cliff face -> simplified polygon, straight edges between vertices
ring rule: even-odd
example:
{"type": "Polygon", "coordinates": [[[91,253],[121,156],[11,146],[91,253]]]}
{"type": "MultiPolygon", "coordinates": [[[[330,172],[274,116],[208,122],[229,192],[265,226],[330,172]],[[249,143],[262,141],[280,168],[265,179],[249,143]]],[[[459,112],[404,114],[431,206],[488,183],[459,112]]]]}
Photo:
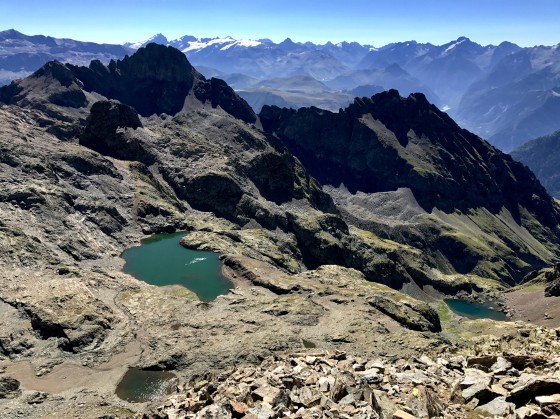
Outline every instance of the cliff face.
{"type": "Polygon", "coordinates": [[[427,211],[435,207],[447,211],[484,207],[497,212],[504,206],[514,212],[519,204],[538,214],[550,226],[556,226],[560,218],[549,197],[530,171],[473,134],[461,128],[447,115],[428,102],[422,94],[414,94],[406,98],[400,97],[397,91],[391,90],[368,98],[356,99],[354,104],[336,114],[314,108],[293,110],[265,107],[259,116],[265,131],[276,134],[304,164],[306,168],[324,184],[337,186],[343,183],[352,192],[384,192],[407,186],[413,191],[419,204],[427,211]]]}
{"type": "Polygon", "coordinates": [[[485,258],[487,233],[498,237],[500,244],[492,243],[491,255],[508,259],[505,268],[515,280],[521,279],[524,264],[544,263],[549,256],[545,250],[534,251],[536,241],[557,253],[560,210],[530,171],[473,134],[461,128],[447,115],[429,103],[421,93],[402,98],[395,90],[375,95],[371,98],[356,99],[353,105],[337,113],[311,108],[292,110],[265,106],[259,116],[265,132],[276,135],[320,182],[336,187],[343,184],[353,197],[339,198],[340,210],[346,209],[348,223],[369,225],[369,229],[379,234],[384,230],[389,238],[394,238],[430,251],[441,251],[458,272],[465,273],[475,270],[485,258]],[[410,190],[412,194],[402,208],[419,205],[414,215],[418,218],[421,212],[434,214],[439,211],[452,217],[463,214],[475,227],[466,229],[456,225],[468,220],[451,222],[440,217],[434,228],[417,231],[417,226],[380,225],[367,218],[387,210],[368,206],[370,214],[360,220],[355,211],[348,210],[349,200],[355,202],[360,194],[372,195],[392,192],[400,189],[410,190]],[[508,218],[506,230],[501,224],[504,213],[508,218]],[[528,236],[517,228],[528,232],[533,237],[528,236]]]}
{"type": "Polygon", "coordinates": [[[123,60],[111,61],[107,67],[99,61],[93,61],[89,67],[68,66],[74,75],[83,82],[83,90],[97,92],[108,98],[116,99],[133,107],[143,116],[165,113],[173,115],[180,111],[184,103],[184,99],[192,87],[195,79],[195,71],[184,55],[175,49],[150,44],[145,48],[141,49],[131,57],[127,56],[123,60]]]}

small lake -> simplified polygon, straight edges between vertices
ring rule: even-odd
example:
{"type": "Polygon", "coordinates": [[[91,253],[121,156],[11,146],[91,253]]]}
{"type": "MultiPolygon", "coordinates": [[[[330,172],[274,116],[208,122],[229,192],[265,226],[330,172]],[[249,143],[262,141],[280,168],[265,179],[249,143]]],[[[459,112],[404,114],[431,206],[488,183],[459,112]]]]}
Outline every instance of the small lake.
{"type": "Polygon", "coordinates": [[[176,382],[176,375],[167,371],[156,371],[144,370],[136,368],[130,368],[125,374],[117,386],[115,393],[121,399],[129,402],[138,403],[146,402],[160,399],[173,392],[176,382]]]}
{"type": "Polygon", "coordinates": [[[451,310],[460,315],[468,318],[475,319],[488,318],[493,320],[502,321],[507,320],[505,313],[497,310],[493,309],[491,303],[484,303],[484,304],[469,302],[469,301],[454,299],[446,299],[444,300],[451,310]]]}
{"type": "Polygon", "coordinates": [[[161,286],[172,285],[181,285],[192,291],[203,301],[210,301],[223,294],[227,293],[233,286],[221,273],[221,263],[217,254],[213,252],[192,250],[185,248],[179,244],[185,233],[155,235],[143,240],[140,246],[128,249],[121,255],[126,261],[123,271],[134,276],[138,279],[153,285],[161,286]]]}

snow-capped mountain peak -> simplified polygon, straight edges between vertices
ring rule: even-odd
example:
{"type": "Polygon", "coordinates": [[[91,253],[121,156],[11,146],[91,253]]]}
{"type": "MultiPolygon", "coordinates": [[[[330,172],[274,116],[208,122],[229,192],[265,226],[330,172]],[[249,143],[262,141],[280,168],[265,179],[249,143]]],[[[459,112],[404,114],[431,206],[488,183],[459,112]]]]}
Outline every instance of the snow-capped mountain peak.
{"type": "Polygon", "coordinates": [[[125,45],[123,46],[134,49],[138,49],[150,43],[155,43],[165,45],[167,45],[169,42],[163,34],[159,33],[155,35],[144,41],[135,42],[123,44],[125,45]]]}
{"type": "Polygon", "coordinates": [[[233,47],[246,47],[248,48],[262,45],[266,42],[246,39],[236,40],[230,36],[210,38],[197,38],[190,35],[186,35],[180,38],[169,41],[163,34],[157,34],[145,41],[124,44],[127,48],[138,49],[150,43],[156,43],[175,47],[185,53],[192,52],[196,52],[208,48],[216,48],[222,50],[226,50],[233,47]]]}
{"type": "Polygon", "coordinates": [[[263,44],[262,42],[254,40],[236,40],[229,36],[223,38],[203,39],[189,42],[187,45],[183,45],[182,51],[186,53],[189,52],[200,50],[210,47],[218,48],[223,51],[229,49],[233,47],[255,47],[263,44]]]}

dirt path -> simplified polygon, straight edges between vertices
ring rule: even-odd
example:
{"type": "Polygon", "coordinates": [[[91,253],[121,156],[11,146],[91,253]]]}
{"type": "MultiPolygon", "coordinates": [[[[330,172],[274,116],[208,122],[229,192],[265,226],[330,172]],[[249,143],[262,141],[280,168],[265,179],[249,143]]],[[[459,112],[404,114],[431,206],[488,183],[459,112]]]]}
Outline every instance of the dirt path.
{"type": "Polygon", "coordinates": [[[65,362],[54,367],[50,373],[38,377],[30,361],[12,362],[8,361],[0,362],[0,366],[4,367],[7,375],[21,381],[22,387],[27,390],[42,391],[54,394],[82,388],[94,389],[102,393],[112,393],[119,381],[126,371],[129,365],[138,361],[141,353],[141,348],[139,342],[133,341],[127,345],[124,351],[112,357],[111,360],[94,368],[86,367],[70,362],[65,362]]]}

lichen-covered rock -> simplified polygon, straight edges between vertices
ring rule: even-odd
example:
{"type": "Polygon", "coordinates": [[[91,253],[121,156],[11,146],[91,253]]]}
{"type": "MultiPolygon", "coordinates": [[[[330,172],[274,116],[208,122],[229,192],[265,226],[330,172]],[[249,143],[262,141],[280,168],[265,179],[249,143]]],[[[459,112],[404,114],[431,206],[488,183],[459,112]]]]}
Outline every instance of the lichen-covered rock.
{"type": "Polygon", "coordinates": [[[395,301],[385,296],[376,296],[369,300],[369,304],[406,326],[413,330],[438,332],[442,330],[437,312],[426,304],[418,302],[412,304],[407,302],[406,299],[402,302],[395,301]]]}

